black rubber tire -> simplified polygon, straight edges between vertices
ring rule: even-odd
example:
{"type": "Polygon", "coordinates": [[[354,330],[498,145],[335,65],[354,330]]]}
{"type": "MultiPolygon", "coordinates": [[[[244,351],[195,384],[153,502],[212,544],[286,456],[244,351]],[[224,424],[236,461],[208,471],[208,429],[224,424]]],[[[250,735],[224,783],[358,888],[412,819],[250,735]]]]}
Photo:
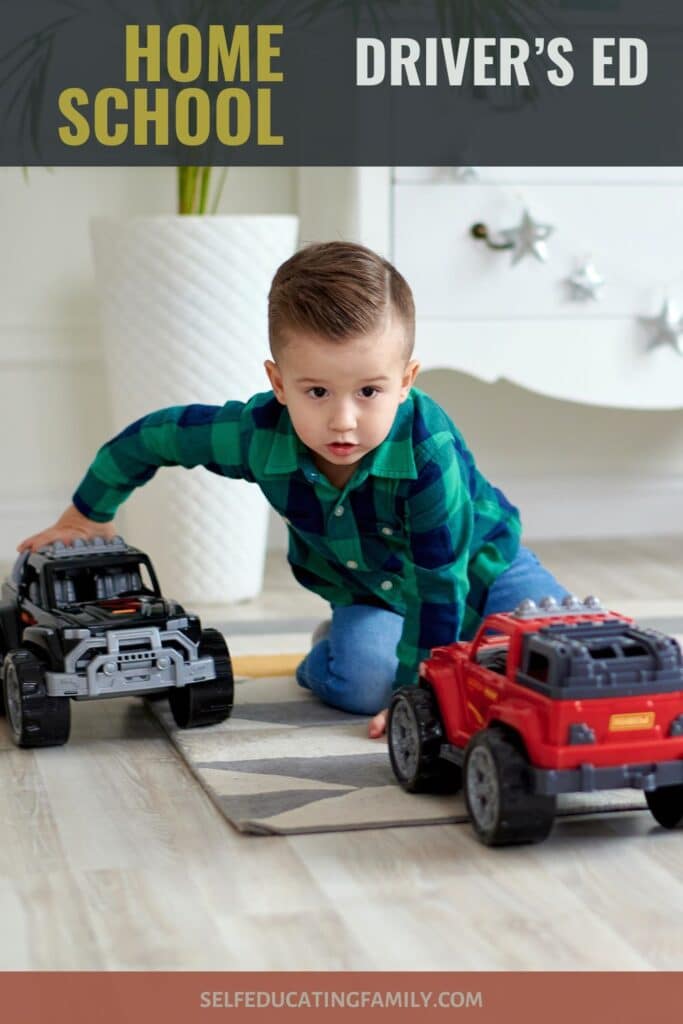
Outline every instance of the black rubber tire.
{"type": "Polygon", "coordinates": [[[651,812],[656,821],[665,828],[674,829],[683,819],[683,785],[672,785],[645,792],[646,801],[651,812]]]}
{"type": "Polygon", "coordinates": [[[463,771],[465,803],[476,835],[486,845],[497,846],[544,841],[552,830],[556,809],[556,796],[543,796],[532,792],[529,762],[521,743],[513,734],[492,725],[473,736],[466,749],[463,771]]]}
{"type": "Polygon", "coordinates": [[[200,657],[212,656],[217,674],[213,680],[191,684],[173,689],[169,692],[169,702],[176,725],[180,728],[192,728],[220,723],[229,717],[232,711],[234,696],[234,679],[229,651],[225,640],[220,632],[214,629],[207,629],[202,631],[199,649],[200,657]]]}
{"type": "Polygon", "coordinates": [[[12,741],[19,747],[28,748],[59,746],[67,742],[70,732],[70,699],[66,697],[51,697],[47,695],[45,679],[45,665],[31,650],[21,648],[8,652],[3,663],[3,691],[12,741]]]}
{"type": "Polygon", "coordinates": [[[435,695],[429,687],[409,686],[397,690],[393,695],[388,714],[387,735],[391,764],[398,782],[408,792],[454,793],[461,787],[461,767],[440,757],[440,748],[445,736],[435,695]]]}
{"type": "Polygon", "coordinates": [[[150,703],[154,703],[169,698],[171,691],[170,687],[164,689],[155,690],[147,692],[143,696],[143,700],[150,703]]]}

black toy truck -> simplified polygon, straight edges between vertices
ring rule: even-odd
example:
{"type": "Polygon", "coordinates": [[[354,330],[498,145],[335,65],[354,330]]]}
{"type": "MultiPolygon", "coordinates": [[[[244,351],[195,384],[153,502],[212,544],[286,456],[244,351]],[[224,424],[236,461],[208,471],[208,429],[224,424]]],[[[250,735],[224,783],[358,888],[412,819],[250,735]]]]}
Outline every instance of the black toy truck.
{"type": "Polygon", "coordinates": [[[230,715],[233,703],[233,677],[229,651],[220,632],[202,628],[198,616],[186,612],[177,602],[163,597],[150,558],[118,537],[65,544],[56,542],[35,553],[21,553],[0,592],[0,649],[3,701],[13,741],[22,748],[63,745],[69,738],[71,702],[126,695],[167,696],[177,726],[184,728],[219,723],[230,715]]]}

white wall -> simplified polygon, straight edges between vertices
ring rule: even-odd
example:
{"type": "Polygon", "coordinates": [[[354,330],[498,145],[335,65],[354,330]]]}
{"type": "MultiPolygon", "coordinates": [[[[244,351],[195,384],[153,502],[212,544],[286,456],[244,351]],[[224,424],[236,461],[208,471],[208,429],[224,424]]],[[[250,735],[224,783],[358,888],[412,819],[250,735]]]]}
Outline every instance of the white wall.
{"type": "Polygon", "coordinates": [[[492,384],[452,371],[430,371],[420,376],[417,383],[442,404],[464,435],[483,473],[520,507],[526,534],[530,538],[625,536],[683,533],[683,411],[647,411],[610,409],[551,399],[503,381],[492,384]]]}
{"type": "MultiPolygon", "coordinates": [[[[11,559],[17,540],[51,522],[61,512],[98,446],[112,434],[98,336],[96,303],[88,230],[90,216],[119,216],[174,212],[175,174],[172,168],[87,168],[31,169],[27,182],[19,168],[0,169],[0,222],[2,226],[0,253],[0,430],[0,561],[11,559]]],[[[219,212],[296,213],[296,173],[289,168],[261,169],[230,169],[219,212]]]]}

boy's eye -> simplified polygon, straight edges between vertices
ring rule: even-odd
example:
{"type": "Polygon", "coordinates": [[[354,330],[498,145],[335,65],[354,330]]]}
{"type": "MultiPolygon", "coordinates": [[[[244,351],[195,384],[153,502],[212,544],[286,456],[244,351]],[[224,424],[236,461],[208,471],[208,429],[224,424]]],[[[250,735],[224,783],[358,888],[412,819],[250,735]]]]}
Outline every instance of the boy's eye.
{"type": "Polygon", "coordinates": [[[360,393],[365,398],[372,398],[379,393],[379,388],[372,386],[368,385],[363,387],[360,393]]]}
{"type": "Polygon", "coordinates": [[[312,397],[317,398],[322,398],[326,395],[327,391],[324,387],[319,386],[315,386],[310,388],[308,392],[312,397]]]}

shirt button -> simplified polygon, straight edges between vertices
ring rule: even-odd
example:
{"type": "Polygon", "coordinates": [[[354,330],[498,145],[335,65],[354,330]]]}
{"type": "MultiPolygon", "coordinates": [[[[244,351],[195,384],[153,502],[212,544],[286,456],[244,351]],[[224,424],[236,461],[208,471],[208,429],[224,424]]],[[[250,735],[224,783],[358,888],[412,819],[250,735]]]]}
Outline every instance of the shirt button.
{"type": "Polygon", "coordinates": [[[343,505],[339,505],[335,507],[334,511],[334,515],[338,517],[340,517],[344,514],[345,510],[343,505]]]}
{"type": "Polygon", "coordinates": [[[391,536],[393,533],[393,529],[385,526],[381,530],[382,534],[386,536],[391,536]]]}
{"type": "Polygon", "coordinates": [[[388,591],[392,589],[394,584],[389,580],[385,580],[381,582],[380,586],[383,591],[388,591]]]}
{"type": "Polygon", "coordinates": [[[350,569],[357,569],[358,567],[358,563],[353,560],[349,560],[346,562],[346,566],[350,569]]]}

